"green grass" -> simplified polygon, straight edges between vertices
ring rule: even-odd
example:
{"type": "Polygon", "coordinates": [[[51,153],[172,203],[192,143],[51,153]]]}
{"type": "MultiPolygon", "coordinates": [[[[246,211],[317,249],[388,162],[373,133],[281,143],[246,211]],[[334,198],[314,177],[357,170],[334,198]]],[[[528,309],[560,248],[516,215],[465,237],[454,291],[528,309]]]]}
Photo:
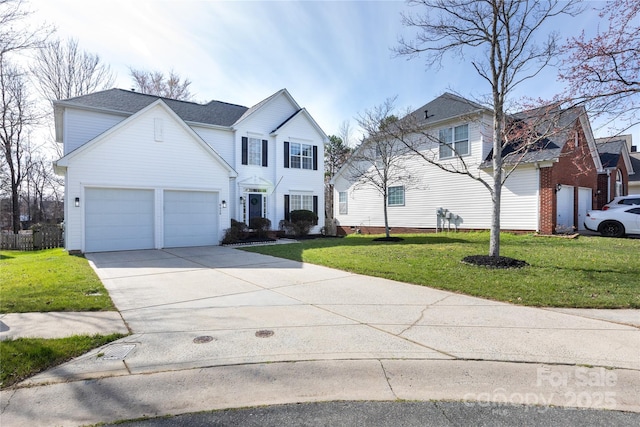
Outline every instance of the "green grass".
{"type": "Polygon", "coordinates": [[[251,247],[242,249],[289,259],[307,262],[361,274],[386,278],[496,300],[531,306],[597,308],[640,308],[640,239],[617,239],[583,236],[573,239],[503,234],[501,240],[501,255],[527,261],[531,265],[521,269],[498,270],[467,265],[460,262],[465,256],[488,254],[489,232],[472,232],[411,235],[403,235],[404,241],[395,243],[373,241],[374,236],[351,235],[343,239],[334,238],[307,240],[297,244],[251,247]]]}
{"type": "MultiPolygon", "coordinates": [[[[62,249],[47,250],[26,252],[14,251],[0,251],[0,313],[50,312],[55,311],[101,311],[116,310],[106,290],[97,276],[83,257],[69,255],[62,249]]],[[[73,336],[68,338],[56,339],[19,338],[0,342],[0,388],[5,388],[41,371],[64,362],[95,348],[122,337],[121,333],[103,336],[73,336]]]]}
{"type": "Polygon", "coordinates": [[[53,339],[22,338],[0,342],[0,388],[6,388],[30,376],[56,365],[63,363],[92,349],[123,337],[120,333],[104,336],[74,336],[66,338],[53,339]]]}
{"type": "Polygon", "coordinates": [[[97,276],[84,257],[70,255],[61,248],[29,252],[11,251],[0,251],[0,313],[44,312],[57,311],[104,311],[115,310],[110,297],[97,276]]]}

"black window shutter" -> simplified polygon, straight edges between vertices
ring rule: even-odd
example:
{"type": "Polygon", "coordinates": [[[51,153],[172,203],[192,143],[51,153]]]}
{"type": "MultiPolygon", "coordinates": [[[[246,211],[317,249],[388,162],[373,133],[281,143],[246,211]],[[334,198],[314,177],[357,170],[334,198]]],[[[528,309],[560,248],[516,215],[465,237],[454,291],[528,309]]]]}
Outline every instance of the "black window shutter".
{"type": "MultiPolygon", "coordinates": [[[[318,214],[318,196],[313,195],[313,211],[317,216],[318,214]]],[[[315,225],[319,224],[318,223],[317,220],[315,225]]]]}
{"type": "Polygon", "coordinates": [[[262,165],[263,167],[267,167],[268,165],[268,141],[266,140],[262,140],[262,165]]]}
{"type": "Polygon", "coordinates": [[[242,137],[242,165],[247,165],[248,163],[248,138],[246,137],[242,137]]]}
{"type": "Polygon", "coordinates": [[[286,221],[290,221],[290,200],[289,195],[284,195],[284,216],[286,221]]]}
{"type": "Polygon", "coordinates": [[[284,166],[285,168],[289,168],[289,142],[285,141],[284,144],[284,166]]]}
{"type": "Polygon", "coordinates": [[[314,145],[313,148],[313,170],[318,170],[318,158],[317,160],[318,154],[318,147],[314,145]]]}

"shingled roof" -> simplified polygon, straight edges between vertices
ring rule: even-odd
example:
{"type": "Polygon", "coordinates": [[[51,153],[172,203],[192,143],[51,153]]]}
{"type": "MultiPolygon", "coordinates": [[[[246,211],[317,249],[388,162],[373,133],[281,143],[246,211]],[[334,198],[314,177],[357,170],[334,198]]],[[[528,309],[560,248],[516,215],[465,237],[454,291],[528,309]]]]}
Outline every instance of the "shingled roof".
{"type": "Polygon", "coordinates": [[[230,127],[249,109],[247,107],[218,101],[214,101],[204,104],[177,100],[120,89],[111,89],[56,102],[55,105],[66,106],[80,106],[103,109],[126,114],[133,114],[161,98],[181,119],[187,122],[191,122],[230,127]]]}
{"type": "Polygon", "coordinates": [[[602,143],[597,144],[598,153],[604,168],[615,168],[618,164],[620,158],[622,154],[622,151],[627,142],[621,139],[619,140],[613,140],[602,143]]]}

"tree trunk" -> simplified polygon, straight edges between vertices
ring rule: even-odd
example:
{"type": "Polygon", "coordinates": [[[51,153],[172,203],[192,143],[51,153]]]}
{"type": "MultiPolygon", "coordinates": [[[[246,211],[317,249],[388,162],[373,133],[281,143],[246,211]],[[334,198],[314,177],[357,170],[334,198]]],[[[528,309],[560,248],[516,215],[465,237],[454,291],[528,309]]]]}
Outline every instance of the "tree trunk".
{"type": "Polygon", "coordinates": [[[492,211],[490,237],[490,242],[489,255],[493,257],[500,257],[500,217],[501,199],[502,177],[502,140],[503,136],[502,131],[504,118],[502,104],[499,101],[495,103],[494,113],[493,134],[493,165],[492,198],[492,211]]]}
{"type": "Polygon", "coordinates": [[[387,197],[385,194],[383,198],[384,206],[384,216],[385,230],[385,234],[386,238],[389,238],[390,237],[390,233],[388,223],[388,218],[387,201],[387,197]]]}

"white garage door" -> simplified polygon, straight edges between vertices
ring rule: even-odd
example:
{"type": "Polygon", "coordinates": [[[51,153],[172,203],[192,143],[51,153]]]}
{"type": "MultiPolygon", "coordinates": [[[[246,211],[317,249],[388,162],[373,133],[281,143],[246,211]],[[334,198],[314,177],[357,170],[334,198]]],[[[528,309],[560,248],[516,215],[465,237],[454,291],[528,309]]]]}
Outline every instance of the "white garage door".
{"type": "Polygon", "coordinates": [[[154,195],[153,190],[92,188],[85,190],[85,252],[92,252],[141,249],[149,249],[154,247],[154,228],[153,217],[154,195]]]}
{"type": "Polygon", "coordinates": [[[556,192],[557,200],[557,227],[563,230],[570,230],[574,225],[574,186],[567,186],[563,185],[560,190],[556,192]]]}
{"type": "Polygon", "coordinates": [[[164,191],[164,247],[174,247],[197,246],[215,245],[219,244],[218,233],[218,193],[210,192],[186,191],[164,191]]]}

